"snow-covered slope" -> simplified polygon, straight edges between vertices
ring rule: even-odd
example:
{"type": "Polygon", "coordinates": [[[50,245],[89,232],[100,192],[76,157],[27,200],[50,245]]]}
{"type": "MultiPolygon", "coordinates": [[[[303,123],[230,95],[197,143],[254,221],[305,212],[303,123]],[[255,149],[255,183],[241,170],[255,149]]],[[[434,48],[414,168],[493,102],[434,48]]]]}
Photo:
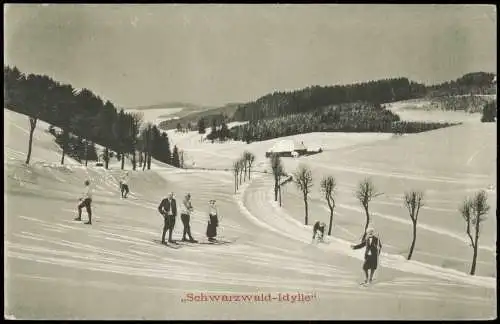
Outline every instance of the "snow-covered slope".
{"type": "MultiPolygon", "coordinates": [[[[481,113],[470,113],[462,111],[449,111],[441,110],[438,102],[426,99],[412,99],[404,101],[394,102],[386,105],[387,108],[400,116],[402,120],[409,121],[447,122],[479,123],[481,118],[481,113]]],[[[496,95],[484,95],[479,97],[489,101],[496,99],[496,95]]]]}
{"type": "Polygon", "coordinates": [[[179,108],[167,108],[145,109],[127,109],[126,112],[131,113],[136,113],[140,114],[145,122],[150,122],[157,125],[162,121],[167,120],[174,119],[178,119],[179,117],[175,115],[185,110],[181,107],[179,108]]]}
{"type": "MultiPolygon", "coordinates": [[[[472,250],[457,237],[465,237],[455,210],[460,196],[495,180],[491,165],[494,128],[480,123],[476,128],[454,128],[398,138],[388,135],[366,134],[306,134],[294,137],[308,146],[319,144],[325,151],[315,156],[285,159],[286,170],[290,172],[301,162],[312,166],[315,185],[310,206],[310,222],[328,214],[317,191],[319,177],[331,173],[337,177],[339,189],[333,236],[325,245],[310,245],[311,228],[302,224],[303,204],[292,184],[286,185],[282,209],[272,201],[271,183],[268,175],[256,172],[235,195],[232,174],[224,170],[246,149],[257,155],[256,170],[268,169],[264,153],[278,139],[253,144],[200,142],[200,135],[195,132],[185,134],[169,133],[170,137],[197,166],[221,170],[180,170],[154,164],[152,170],[131,172],[131,196],[125,200],[119,198],[116,177],[120,172],[114,164],[109,171],[94,167],[84,168],[75,161],[65,167],[56,166],[61,156],[50,135],[37,128],[32,161],[48,161],[23,167],[28,136],[24,131],[29,125],[26,117],[4,111],[7,137],[5,145],[5,275],[6,314],[17,318],[78,319],[437,319],[492,318],[496,313],[495,279],[490,273],[496,257],[491,250],[495,224],[493,211],[484,227],[477,276],[472,277],[465,273],[472,250]],[[225,245],[183,245],[176,250],[152,242],[160,238],[163,220],[156,210],[161,198],[173,190],[179,202],[186,192],[192,193],[195,210],[191,224],[194,237],[202,240],[206,229],[208,200],[216,198],[222,218],[218,236],[236,242],[225,245]],[[351,251],[347,245],[357,242],[364,219],[352,197],[353,186],[366,175],[372,175],[385,195],[372,204],[376,227],[382,238],[384,249],[375,285],[360,288],[362,251],[351,251]],[[409,262],[399,255],[408,248],[410,229],[398,195],[413,185],[426,189],[428,204],[422,212],[415,260],[409,262]],[[83,180],[88,178],[94,183],[94,224],[90,226],[72,221],[83,180]],[[481,145],[461,145],[462,152],[453,155],[442,148],[478,133],[485,138],[481,145]],[[193,301],[202,294],[224,296],[224,300],[193,301]],[[277,298],[266,301],[244,301],[242,295],[253,298],[262,294],[277,298]],[[453,172],[442,173],[446,158],[453,172]],[[448,259],[448,265],[437,264],[448,259]],[[427,152],[427,159],[418,156],[427,152]]],[[[182,236],[182,225],[179,218],[174,233],[175,239],[182,236]]]]}

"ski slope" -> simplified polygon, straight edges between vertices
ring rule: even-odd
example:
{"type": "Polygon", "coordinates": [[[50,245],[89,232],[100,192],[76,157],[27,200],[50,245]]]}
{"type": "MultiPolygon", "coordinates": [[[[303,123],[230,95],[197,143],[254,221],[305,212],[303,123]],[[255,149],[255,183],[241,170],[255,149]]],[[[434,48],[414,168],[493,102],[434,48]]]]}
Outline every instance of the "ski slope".
{"type": "MultiPolygon", "coordinates": [[[[268,170],[264,154],[274,140],[249,144],[200,142],[200,135],[195,132],[184,134],[169,132],[170,138],[196,166],[214,170],[177,170],[155,162],[151,171],[130,171],[130,199],[119,199],[117,179],[120,172],[114,163],[111,169],[84,167],[69,159],[64,167],[59,166],[60,152],[44,124],[36,129],[31,166],[24,166],[29,124],[26,116],[4,110],[5,148],[5,212],[4,222],[6,315],[20,319],[249,319],[462,319],[493,318],[496,314],[496,284],[495,253],[490,250],[496,242],[494,192],[489,196],[492,211],[482,233],[477,276],[466,275],[472,250],[466,245],[462,222],[454,211],[463,194],[492,182],[497,176],[492,168],[494,139],[482,141],[483,147],[462,145],[463,152],[450,156],[455,150],[444,151],[439,164],[428,160],[436,152],[463,136],[495,134],[491,125],[476,124],[397,138],[382,134],[305,134],[294,137],[308,146],[319,145],[325,150],[322,154],[283,161],[289,173],[301,162],[313,167],[313,175],[317,180],[324,174],[334,174],[339,184],[338,198],[333,235],[326,244],[310,245],[311,228],[303,225],[303,204],[293,184],[285,185],[282,209],[273,201],[271,179],[267,174],[256,171],[235,195],[232,172],[225,171],[245,149],[256,154],[255,171],[268,170]],[[156,210],[160,200],[173,190],[179,202],[187,191],[192,194],[195,211],[191,223],[194,238],[203,238],[206,227],[208,200],[216,198],[222,218],[218,236],[236,241],[226,245],[186,245],[173,249],[152,243],[161,237],[162,218],[156,210]],[[360,287],[363,250],[350,250],[349,245],[358,241],[364,218],[352,196],[355,183],[369,174],[385,194],[372,204],[375,225],[382,238],[384,249],[374,286],[360,287]],[[428,205],[422,210],[414,260],[409,262],[402,256],[407,249],[410,229],[400,198],[402,190],[417,184],[426,190],[428,205]],[[198,296],[202,293],[222,296],[299,293],[313,297],[310,301],[182,301],[189,293],[198,296]],[[93,226],[73,221],[83,181],[89,177],[95,187],[93,226]],[[428,151],[428,159],[419,156],[428,151]],[[396,154],[404,146],[404,154],[396,154]]],[[[315,182],[310,207],[310,222],[329,216],[315,182]]],[[[182,237],[180,218],[175,225],[174,238],[182,237]]]]}

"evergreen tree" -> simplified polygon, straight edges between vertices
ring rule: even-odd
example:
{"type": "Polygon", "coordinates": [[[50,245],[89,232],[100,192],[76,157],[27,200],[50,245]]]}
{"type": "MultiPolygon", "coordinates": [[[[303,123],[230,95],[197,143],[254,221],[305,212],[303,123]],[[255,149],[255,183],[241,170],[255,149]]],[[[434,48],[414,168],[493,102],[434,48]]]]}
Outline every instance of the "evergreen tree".
{"type": "Polygon", "coordinates": [[[481,122],[495,122],[497,114],[497,107],[496,100],[486,104],[483,109],[481,120],[481,122]]]}
{"type": "Polygon", "coordinates": [[[172,154],[170,149],[170,145],[168,136],[166,132],[162,132],[161,136],[162,140],[162,147],[163,157],[162,161],[166,163],[171,165],[172,163],[172,154]]]}
{"type": "Polygon", "coordinates": [[[198,125],[198,130],[199,134],[205,134],[206,130],[204,129],[206,129],[205,120],[204,118],[200,118],[198,121],[197,127],[198,125]]]}
{"type": "Polygon", "coordinates": [[[180,161],[179,152],[177,146],[174,146],[172,157],[172,165],[175,167],[180,167],[180,161]]]}
{"type": "Polygon", "coordinates": [[[228,138],[230,138],[231,134],[228,128],[226,123],[224,122],[222,122],[221,128],[218,135],[218,138],[223,141],[227,139],[228,138]]]}

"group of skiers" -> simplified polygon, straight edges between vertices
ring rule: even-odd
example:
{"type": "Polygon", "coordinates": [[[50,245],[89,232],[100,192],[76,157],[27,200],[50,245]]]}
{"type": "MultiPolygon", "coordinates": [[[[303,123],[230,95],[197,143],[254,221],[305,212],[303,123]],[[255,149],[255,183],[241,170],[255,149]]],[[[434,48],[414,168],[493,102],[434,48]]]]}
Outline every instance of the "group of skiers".
{"type": "MultiPolygon", "coordinates": [[[[365,274],[365,284],[371,283],[373,279],[374,273],[378,265],[378,261],[382,246],[380,239],[375,233],[374,229],[370,227],[363,236],[360,243],[355,245],[351,245],[351,249],[359,249],[365,247],[363,270],[365,274]]],[[[164,222],[161,243],[166,244],[165,238],[167,231],[169,232],[168,239],[168,243],[176,243],[172,238],[172,233],[175,225],[177,214],[177,204],[172,191],[167,198],[162,199],[157,211],[164,217],[164,222]]],[[[191,215],[194,209],[191,202],[191,194],[187,193],[182,202],[181,211],[181,220],[184,226],[182,240],[195,243],[198,242],[192,237],[190,225],[190,221],[191,215]]],[[[206,236],[210,242],[216,241],[217,231],[219,224],[219,215],[215,200],[209,200],[208,221],[206,232],[206,236]]],[[[85,206],[88,216],[88,221],[84,223],[92,225],[92,212],[91,208],[92,200],[92,191],[89,180],[84,180],[85,189],[77,207],[78,211],[77,221],[81,221],[81,216],[82,210],[85,206]]],[[[326,223],[317,221],[313,227],[313,240],[323,241],[326,223]]],[[[128,181],[129,172],[125,172],[120,179],[120,189],[122,198],[126,198],[129,192],[128,181]]]]}
{"type": "MultiPolygon", "coordinates": [[[[167,198],[163,199],[158,208],[159,213],[164,217],[164,223],[161,244],[166,244],[165,240],[166,232],[169,231],[168,242],[172,243],[176,242],[172,238],[172,233],[174,228],[177,215],[177,204],[171,192],[167,198]]],[[[182,202],[181,213],[181,220],[184,227],[183,232],[182,241],[188,241],[194,243],[199,242],[193,238],[191,232],[190,221],[191,215],[194,209],[192,205],[190,193],[187,193],[182,202]]],[[[77,207],[78,211],[78,216],[74,219],[81,222],[81,216],[82,210],[85,206],[88,216],[88,221],[83,224],[92,224],[92,190],[89,179],[84,181],[85,189],[77,207]]],[[[219,224],[218,211],[215,200],[209,200],[209,216],[206,233],[208,241],[212,242],[216,241],[217,231],[219,224]]],[[[130,191],[128,185],[129,171],[123,173],[120,178],[119,185],[121,194],[121,198],[126,198],[130,191]]]]}
{"type": "MultiPolygon", "coordinates": [[[[177,215],[177,203],[172,192],[170,193],[167,198],[163,199],[158,207],[158,211],[164,217],[164,223],[161,244],[167,244],[165,240],[166,232],[169,231],[168,239],[168,243],[176,243],[172,238],[172,233],[174,228],[177,215]]],[[[194,209],[191,200],[191,194],[187,193],[182,202],[181,211],[181,220],[183,224],[183,232],[182,241],[186,241],[194,243],[199,242],[194,239],[191,233],[190,220],[192,213],[194,209]]],[[[208,241],[212,242],[216,241],[217,232],[217,228],[219,225],[218,211],[215,200],[209,200],[209,210],[208,214],[209,216],[206,233],[208,241]]]]}
{"type": "MultiPolygon", "coordinates": [[[[88,221],[83,224],[92,225],[92,206],[91,208],[92,200],[92,189],[90,185],[90,181],[85,179],[84,184],[84,191],[82,195],[79,199],[79,203],[77,207],[78,211],[78,216],[73,220],[77,221],[81,221],[81,216],[82,210],[85,206],[88,216],[88,221]]],[[[121,176],[119,184],[122,198],[127,198],[127,194],[129,193],[128,180],[129,173],[126,172],[121,176]]]]}

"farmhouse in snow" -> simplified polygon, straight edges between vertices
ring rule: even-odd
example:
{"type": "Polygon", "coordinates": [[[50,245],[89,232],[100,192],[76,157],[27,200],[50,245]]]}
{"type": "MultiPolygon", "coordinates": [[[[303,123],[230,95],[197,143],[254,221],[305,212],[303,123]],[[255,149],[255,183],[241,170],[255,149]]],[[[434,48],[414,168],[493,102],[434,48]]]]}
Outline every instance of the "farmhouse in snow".
{"type": "Polygon", "coordinates": [[[296,141],[289,139],[287,140],[282,140],[275,143],[266,153],[266,157],[271,156],[274,152],[280,156],[287,156],[289,157],[303,155],[307,154],[307,149],[303,143],[299,143],[296,141]]]}

